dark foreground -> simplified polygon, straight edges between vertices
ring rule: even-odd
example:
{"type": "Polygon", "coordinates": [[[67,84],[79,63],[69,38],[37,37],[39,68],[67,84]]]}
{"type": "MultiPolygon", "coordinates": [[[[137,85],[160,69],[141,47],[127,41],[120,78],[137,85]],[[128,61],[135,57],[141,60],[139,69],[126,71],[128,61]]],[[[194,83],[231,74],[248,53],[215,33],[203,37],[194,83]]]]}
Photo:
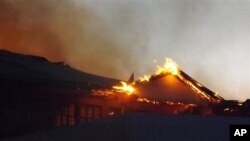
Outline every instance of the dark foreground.
{"type": "Polygon", "coordinates": [[[173,141],[216,141],[229,141],[229,124],[250,124],[250,118],[222,117],[213,117],[191,116],[171,116],[148,114],[131,114],[112,118],[95,121],[89,123],[66,128],[57,129],[33,134],[12,139],[9,139],[9,141],[85,141],[89,140],[93,141],[97,140],[118,141],[124,140],[125,141],[136,141],[140,140],[147,141],[155,141],[159,140],[166,141],[168,140],[173,141]]]}

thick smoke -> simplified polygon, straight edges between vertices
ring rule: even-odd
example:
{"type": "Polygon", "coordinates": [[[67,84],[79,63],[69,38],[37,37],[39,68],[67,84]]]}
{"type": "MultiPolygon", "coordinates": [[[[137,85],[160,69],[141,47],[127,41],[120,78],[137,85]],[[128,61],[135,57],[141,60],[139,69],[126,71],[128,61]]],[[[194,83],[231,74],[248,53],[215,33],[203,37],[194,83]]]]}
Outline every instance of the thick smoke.
{"type": "Polygon", "coordinates": [[[250,87],[249,42],[250,28],[249,24],[250,2],[244,1],[233,1],[223,0],[219,2],[215,0],[207,1],[188,0],[146,1],[129,0],[116,2],[116,0],[84,0],[0,0],[0,47],[17,52],[36,55],[43,56],[53,61],[64,61],[75,68],[100,75],[123,79],[128,78],[131,73],[135,70],[136,77],[145,74],[152,74],[155,69],[154,59],[158,60],[160,66],[163,62],[165,57],[169,57],[176,61],[185,72],[212,90],[218,90],[223,97],[230,99],[240,99],[244,100],[249,97],[250,87]]]}
{"type": "Polygon", "coordinates": [[[74,67],[81,70],[101,75],[118,78],[124,78],[129,77],[129,71],[134,71],[130,67],[134,68],[137,65],[135,57],[129,48],[114,41],[109,34],[101,20],[95,15],[91,14],[83,5],[80,6],[75,2],[67,0],[62,0],[58,1],[54,0],[0,0],[0,48],[9,50],[20,53],[37,55],[45,57],[52,61],[64,61],[74,67]]]}

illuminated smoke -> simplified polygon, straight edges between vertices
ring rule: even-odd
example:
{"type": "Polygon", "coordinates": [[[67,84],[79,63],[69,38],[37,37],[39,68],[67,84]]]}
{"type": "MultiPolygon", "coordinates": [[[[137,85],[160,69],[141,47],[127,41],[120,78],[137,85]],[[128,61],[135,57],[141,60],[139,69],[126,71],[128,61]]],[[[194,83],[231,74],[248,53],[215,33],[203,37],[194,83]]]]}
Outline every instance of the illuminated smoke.
{"type": "Polygon", "coordinates": [[[52,61],[64,61],[74,67],[81,70],[101,75],[119,78],[124,77],[124,78],[128,77],[133,70],[137,64],[132,50],[125,45],[116,42],[108,35],[110,34],[101,20],[86,9],[83,5],[79,5],[73,1],[63,0],[58,1],[52,0],[22,0],[18,1],[10,0],[0,0],[0,48],[9,50],[20,53],[37,55],[45,57],[52,61]]]}

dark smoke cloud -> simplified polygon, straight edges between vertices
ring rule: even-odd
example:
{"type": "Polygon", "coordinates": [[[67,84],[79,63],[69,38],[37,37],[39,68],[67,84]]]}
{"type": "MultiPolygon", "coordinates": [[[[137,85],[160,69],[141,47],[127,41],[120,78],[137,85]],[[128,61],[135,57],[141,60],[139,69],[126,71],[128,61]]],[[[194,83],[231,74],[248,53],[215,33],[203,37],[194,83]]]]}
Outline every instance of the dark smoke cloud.
{"type": "Polygon", "coordinates": [[[37,55],[45,57],[52,61],[64,61],[74,67],[81,70],[101,75],[119,78],[123,77],[124,78],[129,77],[129,71],[137,65],[135,57],[129,48],[114,41],[108,34],[109,34],[102,22],[97,16],[92,14],[82,5],[80,6],[73,1],[65,0],[55,1],[57,0],[0,0],[0,48],[6,49],[20,53],[37,55]]]}

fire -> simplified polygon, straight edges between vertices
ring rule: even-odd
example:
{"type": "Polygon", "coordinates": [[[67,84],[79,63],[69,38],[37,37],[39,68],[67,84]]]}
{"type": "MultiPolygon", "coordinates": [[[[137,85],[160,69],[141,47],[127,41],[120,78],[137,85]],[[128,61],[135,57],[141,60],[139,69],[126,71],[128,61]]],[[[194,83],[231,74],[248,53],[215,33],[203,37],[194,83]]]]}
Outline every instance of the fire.
{"type": "Polygon", "coordinates": [[[139,97],[139,99],[138,97],[136,101],[139,102],[149,103],[154,104],[159,104],[161,103],[155,100],[151,100],[146,98],[139,97]]]}
{"type": "Polygon", "coordinates": [[[211,101],[211,98],[204,92],[197,87],[190,81],[186,80],[183,76],[178,74],[177,77],[181,80],[186,84],[191,87],[193,91],[194,91],[198,94],[199,94],[203,97],[207,99],[209,101],[211,101]]]}
{"type": "Polygon", "coordinates": [[[113,88],[119,92],[124,92],[129,95],[132,95],[130,94],[134,93],[135,89],[130,85],[123,81],[121,81],[122,86],[121,84],[121,86],[113,86],[113,88]]]}
{"type": "Polygon", "coordinates": [[[164,74],[169,73],[167,74],[178,75],[179,73],[179,68],[177,64],[171,59],[170,58],[166,58],[166,61],[163,67],[157,66],[158,69],[157,70],[155,74],[157,75],[164,74]]]}
{"type": "Polygon", "coordinates": [[[201,95],[203,97],[210,101],[211,101],[211,100],[210,96],[209,96],[198,87],[203,87],[202,86],[202,85],[197,82],[198,88],[197,86],[188,80],[183,77],[180,73],[180,71],[179,67],[176,62],[175,62],[171,59],[170,58],[166,58],[166,61],[163,67],[157,66],[158,68],[155,74],[155,75],[168,74],[174,75],[176,76],[185,83],[192,88],[192,90],[196,92],[196,93],[201,95]]]}
{"type": "MultiPolygon", "coordinates": [[[[214,94],[215,96],[219,98],[219,101],[218,99],[214,101],[211,96],[207,95],[201,88],[204,87],[199,83],[190,81],[184,77],[181,73],[181,69],[179,67],[176,62],[169,58],[166,58],[165,63],[162,67],[158,66],[156,67],[158,68],[155,73],[154,75],[144,75],[144,76],[139,78],[139,82],[148,82],[153,78],[159,75],[169,74],[177,77],[192,89],[195,93],[208,100],[209,101],[218,102],[221,100],[217,93],[214,94]]],[[[113,86],[113,89],[118,92],[122,92],[127,94],[130,95],[134,93],[135,92],[135,88],[132,86],[137,82],[130,84],[125,83],[127,82],[121,81],[122,86],[113,86]]],[[[153,102],[145,98],[140,98],[136,100],[139,102],[144,102],[151,103],[153,102]]]]}
{"type": "MultiPolygon", "coordinates": [[[[168,74],[175,75],[179,75],[180,69],[179,71],[179,66],[171,59],[170,58],[166,58],[165,63],[163,66],[164,67],[157,66],[158,69],[156,70],[155,75],[168,74]]],[[[143,77],[139,77],[139,81],[142,82],[146,81],[147,83],[150,80],[151,76],[149,75],[144,75],[143,77]]],[[[154,62],[157,62],[155,59],[154,62]]]]}
{"type": "Polygon", "coordinates": [[[144,76],[139,78],[139,79],[141,82],[146,81],[148,82],[150,79],[150,75],[144,75],[144,76]]]}
{"type": "MultiPolygon", "coordinates": [[[[156,67],[158,68],[155,73],[155,74],[151,76],[149,75],[144,75],[144,76],[139,78],[140,80],[140,82],[146,81],[146,82],[150,81],[151,78],[155,76],[167,74],[175,75],[177,77],[190,87],[195,93],[199,94],[204,98],[210,101],[212,101],[211,97],[204,92],[200,88],[204,87],[199,83],[197,82],[192,82],[183,77],[180,72],[181,72],[180,68],[179,67],[176,62],[175,62],[171,59],[170,58],[166,58],[165,63],[162,67],[158,66],[156,67]]],[[[219,99],[220,98],[216,92],[215,97],[216,95],[219,99]]],[[[218,102],[217,100],[216,102],[218,102]]]]}

